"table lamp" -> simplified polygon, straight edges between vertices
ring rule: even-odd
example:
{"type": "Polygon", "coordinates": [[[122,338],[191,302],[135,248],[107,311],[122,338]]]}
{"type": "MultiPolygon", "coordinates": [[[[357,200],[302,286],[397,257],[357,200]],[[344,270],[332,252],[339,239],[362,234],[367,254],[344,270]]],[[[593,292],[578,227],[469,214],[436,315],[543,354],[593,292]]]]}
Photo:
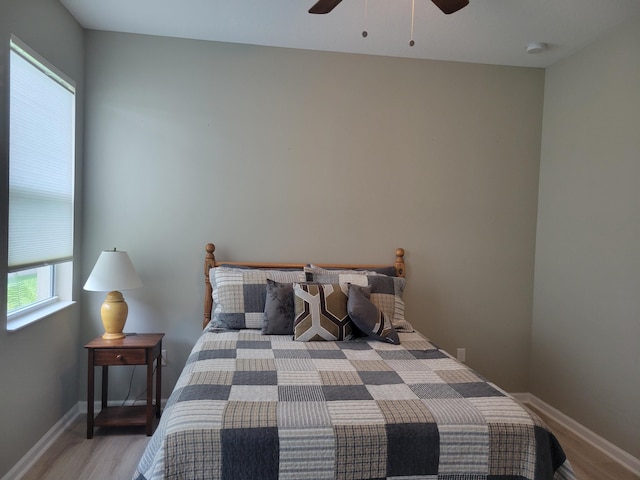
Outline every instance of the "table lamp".
{"type": "Polygon", "coordinates": [[[128,255],[125,251],[114,250],[102,251],[96,263],[83,288],[88,291],[108,291],[107,296],[101,308],[101,315],[105,332],[102,336],[103,339],[112,340],[126,337],[123,331],[128,313],[128,306],[120,290],[127,290],[142,287],[142,283],[128,255]]]}

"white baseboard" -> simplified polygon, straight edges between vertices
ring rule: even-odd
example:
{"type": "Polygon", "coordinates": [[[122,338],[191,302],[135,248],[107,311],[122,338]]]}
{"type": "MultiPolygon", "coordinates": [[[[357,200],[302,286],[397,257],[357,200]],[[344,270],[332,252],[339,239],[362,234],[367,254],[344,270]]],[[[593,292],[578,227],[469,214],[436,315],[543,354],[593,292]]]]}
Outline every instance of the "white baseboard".
{"type": "Polygon", "coordinates": [[[76,404],[28,451],[16,465],[3,476],[1,480],[17,480],[27,473],[28,471],[43,454],[59,437],[76,419],[80,413],[78,404],[76,404]]]}
{"type": "Polygon", "coordinates": [[[607,456],[620,465],[636,475],[640,476],[640,460],[597,434],[532,394],[528,393],[512,393],[511,395],[521,402],[531,405],[570,431],[582,440],[586,442],[607,456]]]}

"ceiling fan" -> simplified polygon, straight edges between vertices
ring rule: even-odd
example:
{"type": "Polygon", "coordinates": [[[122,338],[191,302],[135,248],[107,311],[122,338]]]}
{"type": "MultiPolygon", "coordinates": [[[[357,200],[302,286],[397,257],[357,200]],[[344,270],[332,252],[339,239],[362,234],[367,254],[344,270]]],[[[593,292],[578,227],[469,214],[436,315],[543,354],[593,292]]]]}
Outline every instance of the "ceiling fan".
{"type": "MultiPolygon", "coordinates": [[[[432,2],[446,14],[451,14],[461,9],[469,4],[469,0],[432,0],[432,2]]],[[[319,0],[310,8],[309,13],[316,14],[325,14],[330,12],[343,0],[319,0]]]]}

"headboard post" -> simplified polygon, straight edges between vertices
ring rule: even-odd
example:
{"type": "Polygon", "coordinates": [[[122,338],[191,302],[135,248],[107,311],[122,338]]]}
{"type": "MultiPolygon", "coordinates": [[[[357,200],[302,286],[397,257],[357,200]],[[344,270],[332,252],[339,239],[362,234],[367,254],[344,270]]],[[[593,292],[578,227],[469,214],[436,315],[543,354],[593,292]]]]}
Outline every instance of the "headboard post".
{"type": "Polygon", "coordinates": [[[405,271],[405,267],[404,258],[405,252],[403,248],[397,248],[395,254],[396,254],[396,258],[395,263],[396,273],[398,277],[405,277],[406,273],[405,271]]]}
{"type": "Polygon", "coordinates": [[[214,253],[215,249],[215,245],[212,243],[208,243],[205,248],[206,252],[204,266],[205,290],[204,307],[203,330],[211,320],[213,303],[212,294],[212,286],[210,282],[209,273],[211,268],[215,267],[216,262],[214,253]]]}

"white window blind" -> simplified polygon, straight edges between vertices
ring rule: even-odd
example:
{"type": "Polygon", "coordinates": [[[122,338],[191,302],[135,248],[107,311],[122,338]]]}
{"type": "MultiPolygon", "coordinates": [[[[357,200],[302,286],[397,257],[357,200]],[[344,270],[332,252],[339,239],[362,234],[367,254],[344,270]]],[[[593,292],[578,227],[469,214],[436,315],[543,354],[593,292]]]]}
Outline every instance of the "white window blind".
{"type": "Polygon", "coordinates": [[[71,259],[73,252],[73,222],[75,102],[75,86],[57,71],[12,37],[10,57],[9,214],[9,234],[8,265],[10,270],[16,270],[30,266],[59,263],[71,259]]]}

